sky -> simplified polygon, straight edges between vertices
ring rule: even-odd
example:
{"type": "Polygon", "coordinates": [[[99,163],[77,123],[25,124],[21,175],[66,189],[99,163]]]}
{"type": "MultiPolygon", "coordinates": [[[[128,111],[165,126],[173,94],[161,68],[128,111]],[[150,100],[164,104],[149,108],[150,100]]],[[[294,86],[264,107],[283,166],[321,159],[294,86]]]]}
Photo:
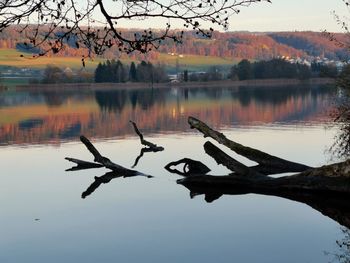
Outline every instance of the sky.
{"type": "MultiPolygon", "coordinates": [[[[256,32],[279,31],[321,31],[326,30],[330,32],[342,32],[341,28],[335,21],[332,11],[336,11],[337,15],[350,17],[350,11],[346,7],[342,0],[271,0],[272,4],[265,2],[254,4],[248,7],[243,7],[238,15],[233,15],[230,19],[229,31],[251,31],[256,32]]],[[[151,27],[157,27],[165,24],[154,21],[132,22],[128,21],[119,24],[119,26],[140,28],[151,27]]],[[[182,22],[178,24],[172,22],[172,28],[181,28],[182,22]]],[[[220,30],[219,27],[214,29],[220,30]]]]}
{"type": "Polygon", "coordinates": [[[269,31],[303,31],[307,30],[318,31],[327,30],[333,32],[337,32],[341,31],[341,27],[336,22],[332,13],[333,10],[339,15],[343,16],[345,15],[350,16],[350,14],[342,0],[272,0],[272,4],[264,3],[253,5],[247,8],[242,8],[240,14],[231,18],[230,25],[230,30],[269,31]]]}

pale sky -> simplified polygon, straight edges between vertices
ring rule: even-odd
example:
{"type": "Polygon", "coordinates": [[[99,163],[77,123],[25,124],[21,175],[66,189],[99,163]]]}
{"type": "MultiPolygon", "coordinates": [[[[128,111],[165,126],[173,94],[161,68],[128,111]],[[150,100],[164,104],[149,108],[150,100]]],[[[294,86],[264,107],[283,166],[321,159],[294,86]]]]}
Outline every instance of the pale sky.
{"type": "Polygon", "coordinates": [[[340,0],[272,0],[272,4],[264,3],[258,4],[242,9],[240,14],[231,18],[230,25],[230,30],[269,31],[292,31],[296,30],[301,31],[308,30],[317,31],[326,30],[334,32],[341,31],[341,27],[336,22],[332,13],[333,11],[342,16],[347,15],[349,18],[350,14],[346,8],[345,4],[340,0]]]}
{"type": "MultiPolygon", "coordinates": [[[[331,11],[336,11],[338,15],[350,17],[350,14],[342,0],[272,0],[272,4],[266,3],[259,3],[241,9],[240,15],[233,15],[230,19],[230,24],[229,31],[240,31],[244,30],[253,31],[306,31],[304,30],[321,31],[326,30],[332,32],[342,32],[341,27],[336,22],[331,11]]],[[[120,23],[119,26],[124,27],[149,28],[162,26],[165,24],[158,21],[129,21],[120,23]]],[[[181,28],[182,22],[178,24],[172,22],[172,28],[181,28]]]]}

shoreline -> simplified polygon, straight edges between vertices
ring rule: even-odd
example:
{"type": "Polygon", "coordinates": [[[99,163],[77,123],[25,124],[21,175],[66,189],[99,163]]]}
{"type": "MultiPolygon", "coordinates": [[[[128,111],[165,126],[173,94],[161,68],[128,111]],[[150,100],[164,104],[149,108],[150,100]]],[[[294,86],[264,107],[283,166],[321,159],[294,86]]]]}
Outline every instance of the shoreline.
{"type": "Polygon", "coordinates": [[[291,79],[260,79],[237,81],[227,80],[200,82],[158,83],[154,83],[152,88],[151,83],[139,83],[135,82],[119,83],[71,83],[49,84],[38,84],[20,85],[11,88],[5,87],[0,88],[0,91],[14,89],[18,91],[42,91],[40,90],[49,91],[72,90],[84,88],[86,90],[110,90],[117,89],[121,90],[144,89],[177,88],[215,88],[215,86],[222,87],[262,87],[273,86],[271,87],[282,86],[309,85],[326,85],[335,83],[335,79],[327,78],[312,78],[307,80],[291,79]]]}

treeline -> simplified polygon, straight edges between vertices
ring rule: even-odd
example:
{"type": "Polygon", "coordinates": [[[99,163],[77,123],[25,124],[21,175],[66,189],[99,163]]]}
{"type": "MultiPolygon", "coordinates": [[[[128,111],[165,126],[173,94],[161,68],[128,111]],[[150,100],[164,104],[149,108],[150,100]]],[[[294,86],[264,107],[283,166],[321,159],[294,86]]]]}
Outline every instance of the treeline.
{"type": "Polygon", "coordinates": [[[267,61],[250,62],[249,60],[244,59],[237,64],[231,67],[230,72],[228,77],[233,80],[263,79],[289,78],[292,79],[307,79],[313,77],[336,77],[338,73],[336,67],[332,65],[327,65],[316,63],[312,63],[311,67],[305,64],[293,63],[287,61],[283,59],[274,59],[267,61]]]}
{"type": "MultiPolygon", "coordinates": [[[[349,60],[349,54],[346,49],[338,46],[333,42],[328,39],[320,32],[287,32],[265,33],[235,32],[223,32],[214,31],[212,39],[207,39],[196,35],[194,31],[185,31],[182,45],[178,45],[170,40],[164,40],[157,51],[151,52],[147,55],[147,59],[154,61],[158,59],[160,53],[193,54],[191,55],[211,56],[227,58],[244,58],[252,60],[268,60],[277,57],[285,56],[292,57],[308,58],[311,56],[339,60],[349,60]]],[[[29,27],[23,30],[19,30],[18,26],[11,26],[0,33],[0,48],[8,48],[17,49],[22,52],[39,53],[38,49],[33,49],[28,41],[27,36],[31,34],[32,29],[29,27]]],[[[71,36],[70,41],[66,42],[65,48],[54,56],[80,56],[88,54],[88,50],[81,45],[77,47],[74,36],[71,36]]],[[[146,58],[136,52],[127,55],[120,52],[117,46],[113,46],[105,52],[104,58],[111,59],[116,57],[129,58],[140,61],[146,58]]],[[[126,38],[132,38],[138,30],[127,29],[120,29],[126,38]]],[[[336,33],[335,37],[342,41],[346,41],[346,34],[336,33]]],[[[45,44],[42,48],[44,50],[51,47],[45,44]]],[[[47,30],[44,26],[42,30],[47,30]]]]}
{"type": "Polygon", "coordinates": [[[93,73],[89,72],[84,69],[73,72],[70,68],[63,69],[59,67],[52,65],[48,65],[43,72],[42,78],[41,80],[37,79],[34,79],[29,82],[34,83],[52,84],[63,83],[88,83],[93,82],[93,73]]]}
{"type": "MultiPolygon", "coordinates": [[[[329,59],[340,60],[347,60],[350,58],[348,50],[345,49],[338,46],[332,41],[319,32],[279,32],[277,33],[270,33],[269,36],[277,42],[281,44],[289,46],[304,52],[310,56],[319,57],[325,57],[329,59]]],[[[339,33],[333,33],[335,38],[342,42],[346,42],[347,38],[345,34],[339,33]]]]}
{"type": "Polygon", "coordinates": [[[160,65],[153,65],[152,63],[143,61],[137,65],[133,61],[130,65],[125,65],[119,60],[107,60],[107,62],[99,63],[95,71],[94,78],[95,82],[99,83],[106,82],[121,83],[129,81],[132,82],[149,82],[154,83],[165,82],[169,81],[168,76],[164,69],[164,66],[160,65]]]}

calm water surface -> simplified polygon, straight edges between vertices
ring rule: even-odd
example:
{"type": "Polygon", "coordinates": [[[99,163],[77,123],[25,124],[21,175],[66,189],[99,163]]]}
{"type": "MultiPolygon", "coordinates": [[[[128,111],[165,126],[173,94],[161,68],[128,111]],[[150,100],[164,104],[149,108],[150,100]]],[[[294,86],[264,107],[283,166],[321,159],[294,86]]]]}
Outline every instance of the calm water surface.
{"type": "MultiPolygon", "coordinates": [[[[336,255],[344,255],[350,252],[337,246],[336,241],[346,237],[340,224],[307,205],[282,198],[252,194],[233,196],[226,195],[211,203],[206,203],[202,194],[191,199],[188,190],[175,182],[181,177],[169,173],[163,168],[167,163],[186,157],[202,161],[212,169],[211,174],[223,175],[229,172],[216,164],[203,150],[204,139],[199,133],[189,129],[186,118],[190,115],[199,118],[238,142],[308,165],[317,166],[331,162],[331,156],[327,152],[336,131],[326,127],[335,92],[332,87],[310,86],[289,87],[258,87],[191,89],[176,88],[147,90],[105,90],[96,91],[89,89],[59,91],[9,91],[0,93],[0,160],[1,165],[0,202],[0,262],[199,262],[324,262],[337,261],[336,255]],[[65,172],[71,165],[63,158],[68,156],[91,161],[92,156],[79,141],[79,135],[83,134],[92,139],[96,147],[113,161],[128,168],[132,166],[142,147],[129,122],[130,118],[134,120],[147,138],[165,148],[163,152],[144,154],[135,169],[154,176],[154,178],[139,177],[114,179],[100,185],[89,195],[82,199],[81,195],[95,180],[95,176],[103,176],[108,170],[100,169],[65,172]]],[[[229,153],[246,164],[251,162],[229,153]]]]}

